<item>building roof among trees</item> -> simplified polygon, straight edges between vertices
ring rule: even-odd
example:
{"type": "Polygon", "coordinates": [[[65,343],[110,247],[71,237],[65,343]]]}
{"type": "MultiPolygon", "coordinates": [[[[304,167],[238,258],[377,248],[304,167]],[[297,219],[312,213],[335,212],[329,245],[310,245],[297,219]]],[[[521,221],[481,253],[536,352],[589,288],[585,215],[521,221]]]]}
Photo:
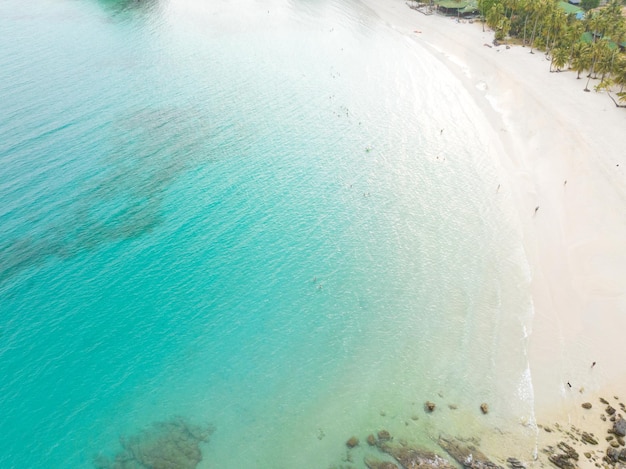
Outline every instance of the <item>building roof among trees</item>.
{"type": "Polygon", "coordinates": [[[436,5],[441,8],[447,11],[452,12],[458,12],[464,14],[478,12],[478,5],[476,0],[435,0],[436,5]]]}

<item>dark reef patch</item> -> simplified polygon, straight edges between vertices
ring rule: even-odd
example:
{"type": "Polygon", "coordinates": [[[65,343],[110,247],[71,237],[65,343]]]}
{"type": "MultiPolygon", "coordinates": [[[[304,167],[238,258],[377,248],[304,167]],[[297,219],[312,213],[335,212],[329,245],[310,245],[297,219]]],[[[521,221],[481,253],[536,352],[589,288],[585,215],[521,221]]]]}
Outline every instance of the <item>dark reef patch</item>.
{"type": "Polygon", "coordinates": [[[78,180],[69,179],[66,184],[73,188],[63,200],[55,201],[55,206],[50,209],[42,205],[49,198],[48,194],[36,195],[41,201],[36,201],[40,215],[19,220],[13,233],[7,231],[4,243],[0,243],[0,284],[26,269],[43,264],[52,258],[69,259],[94,250],[113,242],[136,239],[153,230],[164,221],[162,206],[169,188],[182,174],[213,159],[214,138],[228,141],[231,136],[211,126],[201,112],[191,108],[162,108],[131,111],[120,120],[110,125],[104,138],[108,141],[108,149],[105,154],[96,156],[99,160],[91,170],[93,174],[84,175],[78,180]]]}
{"type": "Polygon", "coordinates": [[[120,437],[121,449],[112,460],[105,456],[99,455],[94,458],[94,465],[96,469],[195,469],[202,458],[200,444],[208,441],[214,429],[210,426],[201,426],[190,424],[182,418],[177,417],[168,421],[154,423],[151,427],[128,437],[120,437]]]}

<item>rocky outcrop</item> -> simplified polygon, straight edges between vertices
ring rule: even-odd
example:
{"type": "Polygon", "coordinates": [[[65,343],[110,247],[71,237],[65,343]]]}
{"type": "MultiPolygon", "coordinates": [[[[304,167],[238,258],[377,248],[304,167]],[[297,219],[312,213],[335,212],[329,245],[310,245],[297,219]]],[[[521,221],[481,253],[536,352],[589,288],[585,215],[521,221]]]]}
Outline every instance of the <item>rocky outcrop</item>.
{"type": "Polygon", "coordinates": [[[507,462],[510,468],[513,469],[526,469],[526,465],[517,459],[512,457],[508,457],[510,458],[507,458],[507,462]]]}
{"type": "Polygon", "coordinates": [[[612,463],[617,462],[619,458],[619,453],[621,452],[617,449],[611,446],[609,446],[605,451],[607,462],[612,463]]]}
{"type": "Polygon", "coordinates": [[[579,458],[579,455],[577,451],[565,442],[559,442],[556,449],[550,454],[548,458],[553,464],[562,469],[574,469],[577,467],[576,464],[579,458]]]}
{"type": "Polygon", "coordinates": [[[393,457],[403,468],[410,469],[455,469],[451,463],[435,453],[408,446],[384,442],[379,445],[379,449],[393,457]]]}
{"type": "Polygon", "coordinates": [[[626,462],[626,447],[620,450],[614,447],[608,447],[606,451],[606,455],[605,460],[610,463],[622,462],[626,462]]]}
{"type": "Polygon", "coordinates": [[[594,435],[586,432],[582,432],[581,436],[581,440],[586,443],[593,445],[597,445],[598,444],[598,440],[596,439],[594,435]]]}
{"type": "Polygon", "coordinates": [[[549,461],[561,469],[575,469],[577,466],[573,461],[563,454],[555,454],[549,456],[549,461]]]}
{"type": "Polygon", "coordinates": [[[614,423],[613,428],[613,432],[617,435],[622,437],[626,436],[626,421],[622,418],[618,418],[614,423]]]}
{"type": "Polygon", "coordinates": [[[469,445],[462,441],[461,440],[443,436],[439,438],[438,443],[449,455],[465,468],[472,469],[503,469],[502,467],[490,461],[486,455],[473,445],[469,445]]]}

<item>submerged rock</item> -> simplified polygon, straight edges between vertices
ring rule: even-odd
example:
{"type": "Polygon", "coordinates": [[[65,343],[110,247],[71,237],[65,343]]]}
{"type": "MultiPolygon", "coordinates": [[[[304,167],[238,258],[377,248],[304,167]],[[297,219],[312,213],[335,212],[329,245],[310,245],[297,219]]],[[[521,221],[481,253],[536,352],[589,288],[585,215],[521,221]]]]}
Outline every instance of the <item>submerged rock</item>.
{"type": "Polygon", "coordinates": [[[367,443],[371,446],[375,446],[376,442],[376,440],[373,434],[369,434],[367,438],[367,443]]]}
{"type": "Polygon", "coordinates": [[[359,441],[357,437],[355,436],[353,436],[347,440],[346,444],[349,448],[353,448],[359,444],[359,441]]]}
{"type": "Polygon", "coordinates": [[[435,410],[436,406],[436,404],[430,401],[427,401],[424,406],[425,410],[428,412],[432,412],[435,410]]]}
{"type": "Polygon", "coordinates": [[[615,420],[613,427],[613,431],[616,435],[621,436],[626,436],[626,421],[622,418],[615,420]]]}
{"type": "Polygon", "coordinates": [[[584,409],[590,409],[592,408],[592,404],[590,402],[586,402],[581,405],[584,409]]]}
{"type": "Polygon", "coordinates": [[[483,414],[487,414],[489,411],[488,405],[486,403],[482,403],[480,406],[480,410],[481,410],[483,414]]]}
{"type": "Polygon", "coordinates": [[[100,455],[94,460],[94,464],[97,469],[195,469],[202,458],[199,444],[208,441],[214,429],[209,426],[202,427],[187,423],[184,419],[178,417],[168,421],[155,423],[149,428],[127,438],[121,437],[120,442],[123,450],[118,453],[113,461],[100,455]]]}
{"type": "Polygon", "coordinates": [[[389,432],[385,430],[381,430],[377,433],[379,441],[387,441],[391,439],[391,436],[389,432]]]}
{"type": "Polygon", "coordinates": [[[397,465],[391,462],[387,461],[381,461],[374,458],[365,458],[364,461],[365,465],[370,469],[399,469],[397,465]]]}

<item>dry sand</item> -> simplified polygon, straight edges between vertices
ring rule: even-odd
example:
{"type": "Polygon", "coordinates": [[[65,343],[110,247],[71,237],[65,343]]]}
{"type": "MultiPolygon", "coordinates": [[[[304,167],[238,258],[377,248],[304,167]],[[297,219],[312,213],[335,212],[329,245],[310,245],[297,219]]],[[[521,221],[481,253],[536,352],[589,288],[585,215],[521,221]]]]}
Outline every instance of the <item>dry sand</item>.
{"type": "MultiPolygon", "coordinates": [[[[576,79],[576,72],[549,73],[549,62],[541,51],[531,54],[529,48],[518,46],[492,46],[493,34],[477,22],[472,24],[437,15],[427,16],[409,8],[402,0],[364,0],[365,4],[392,28],[407,35],[437,56],[460,81],[490,122],[495,140],[499,140],[502,182],[499,194],[510,197],[517,206],[532,274],[533,301],[535,312],[530,336],[529,355],[537,422],[597,425],[599,431],[606,431],[607,424],[579,407],[583,401],[592,401],[596,406],[599,395],[611,399],[616,395],[626,400],[626,362],[623,351],[626,346],[626,109],[617,108],[605,93],[584,92],[586,78],[576,79]]],[[[592,80],[589,86],[592,90],[597,81],[592,80]]]]}

